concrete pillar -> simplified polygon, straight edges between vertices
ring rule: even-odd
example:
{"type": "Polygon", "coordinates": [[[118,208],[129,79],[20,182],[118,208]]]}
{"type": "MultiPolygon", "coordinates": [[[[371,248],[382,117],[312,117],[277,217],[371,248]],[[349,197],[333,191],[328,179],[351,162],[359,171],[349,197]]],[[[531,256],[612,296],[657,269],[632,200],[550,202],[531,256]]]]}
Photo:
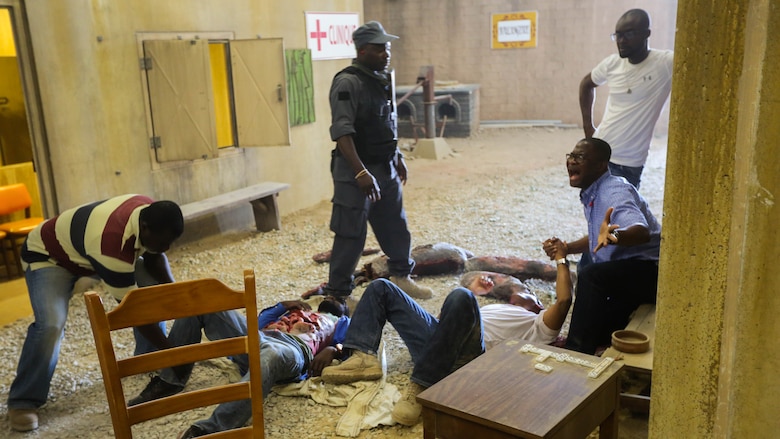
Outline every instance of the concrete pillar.
{"type": "Polygon", "coordinates": [[[780,260],[780,213],[774,193],[780,194],[780,74],[780,40],[775,32],[780,26],[780,0],[691,0],[679,3],[666,175],[650,424],[650,438],[767,438],[780,436],[780,342],[780,271],[776,266],[780,260]]]}

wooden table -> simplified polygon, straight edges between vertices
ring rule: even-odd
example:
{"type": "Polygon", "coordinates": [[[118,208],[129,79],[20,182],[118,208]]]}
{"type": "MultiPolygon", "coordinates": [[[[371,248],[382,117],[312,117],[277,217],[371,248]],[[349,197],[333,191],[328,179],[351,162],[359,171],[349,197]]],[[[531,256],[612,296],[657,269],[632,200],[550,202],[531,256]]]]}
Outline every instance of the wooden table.
{"type": "MultiPolygon", "coordinates": [[[[521,347],[529,342],[522,340],[511,340],[498,345],[441,381],[419,394],[416,399],[423,405],[424,439],[478,438],[483,439],[532,438],[550,438],[565,439],[584,438],[600,425],[600,439],[617,439],[619,395],[619,374],[622,364],[613,363],[597,378],[588,378],[589,367],[548,358],[542,364],[554,367],[549,374],[535,369],[537,354],[519,352],[521,347]]],[[[596,363],[602,362],[601,358],[540,344],[532,343],[535,347],[596,363]]]]}

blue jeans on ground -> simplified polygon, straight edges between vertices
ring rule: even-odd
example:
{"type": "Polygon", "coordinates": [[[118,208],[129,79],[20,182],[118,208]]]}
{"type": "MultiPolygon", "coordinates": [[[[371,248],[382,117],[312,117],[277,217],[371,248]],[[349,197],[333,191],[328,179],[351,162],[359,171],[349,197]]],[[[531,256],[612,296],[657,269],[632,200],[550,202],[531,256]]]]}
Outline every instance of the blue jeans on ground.
{"type": "MultiPolygon", "coordinates": [[[[307,366],[305,358],[301,345],[291,336],[283,332],[268,330],[270,331],[260,331],[260,349],[263,395],[263,399],[268,395],[275,384],[293,380],[299,377],[307,366]]],[[[210,433],[243,427],[251,417],[251,400],[246,399],[219,404],[210,417],[205,420],[198,421],[193,424],[204,433],[210,433]]],[[[244,381],[249,379],[248,373],[243,376],[244,381]]]]}
{"type": "Polygon", "coordinates": [[[450,293],[442,306],[440,319],[435,318],[416,303],[413,299],[392,283],[384,279],[377,279],[367,287],[354,312],[343,345],[349,348],[373,354],[377,352],[385,323],[390,322],[406,344],[415,365],[410,380],[425,387],[431,386],[485,351],[479,307],[474,295],[467,289],[457,288],[450,293]]]}
{"type": "MultiPolygon", "coordinates": [[[[35,321],[29,326],[18,364],[16,377],[10,388],[8,400],[8,408],[19,409],[36,409],[46,402],[52,378],[57,362],[74,285],[80,277],[59,266],[52,266],[31,271],[28,267],[25,277],[35,321]]],[[[136,269],[135,273],[138,286],[149,286],[157,283],[145,269],[141,258],[135,263],[136,269]]],[[[155,350],[154,346],[134,329],[136,344],[136,354],[155,350]]],[[[165,333],[165,322],[159,322],[161,327],[165,333]]]]}
{"type": "Polygon", "coordinates": [[[635,167],[631,167],[617,164],[610,162],[608,164],[611,175],[623,177],[630,183],[638,190],[640,185],[641,175],[643,171],[643,166],[635,167]]]}
{"type": "MultiPolygon", "coordinates": [[[[173,346],[182,346],[199,343],[202,339],[202,330],[209,340],[218,340],[243,336],[247,334],[246,318],[234,311],[228,311],[176,319],[167,338],[173,346]]],[[[184,375],[178,375],[171,368],[163,369],[160,373],[160,378],[167,383],[184,387],[191,374],[194,364],[189,364],[181,366],[180,371],[184,375]]],[[[248,371],[248,356],[243,354],[231,358],[239,368],[240,373],[244,376],[248,371]]]]}

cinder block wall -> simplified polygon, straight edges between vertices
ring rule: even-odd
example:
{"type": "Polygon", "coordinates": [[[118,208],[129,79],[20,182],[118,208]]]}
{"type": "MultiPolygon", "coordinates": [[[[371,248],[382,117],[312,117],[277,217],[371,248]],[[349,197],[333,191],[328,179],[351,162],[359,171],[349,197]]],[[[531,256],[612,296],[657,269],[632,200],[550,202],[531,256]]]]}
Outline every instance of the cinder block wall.
{"type": "MultiPolygon", "coordinates": [[[[364,19],[381,21],[388,32],[401,36],[392,46],[392,61],[399,86],[415,84],[420,65],[434,65],[436,79],[480,84],[480,115],[483,120],[553,119],[580,125],[581,121],[578,100],[578,86],[581,79],[604,57],[616,51],[615,43],[609,38],[620,15],[631,8],[642,7],[650,13],[652,21],[651,48],[673,49],[677,0],[662,0],[640,3],[622,0],[597,0],[585,2],[577,0],[508,2],[499,0],[472,1],[468,0],[453,0],[445,3],[433,0],[406,2],[377,0],[364,3],[364,19]],[[495,13],[533,11],[538,11],[538,47],[522,49],[491,49],[491,15],[495,13]]],[[[599,87],[597,97],[595,116],[600,121],[607,95],[605,87],[599,87]]],[[[665,128],[668,118],[666,110],[658,125],[665,128]]]]}

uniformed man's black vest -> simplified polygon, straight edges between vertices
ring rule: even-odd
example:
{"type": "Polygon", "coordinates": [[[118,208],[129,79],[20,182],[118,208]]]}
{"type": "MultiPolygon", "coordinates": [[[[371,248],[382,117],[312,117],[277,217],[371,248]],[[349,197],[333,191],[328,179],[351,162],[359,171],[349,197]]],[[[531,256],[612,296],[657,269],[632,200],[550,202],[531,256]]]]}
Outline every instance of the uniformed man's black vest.
{"type": "Polygon", "coordinates": [[[356,132],[353,138],[358,155],[364,164],[372,164],[385,163],[391,160],[395,154],[397,143],[397,134],[396,113],[392,103],[392,95],[391,84],[383,85],[381,81],[350,65],[337,74],[352,74],[358,77],[362,84],[362,92],[359,97],[358,105],[354,127],[356,132]]]}

